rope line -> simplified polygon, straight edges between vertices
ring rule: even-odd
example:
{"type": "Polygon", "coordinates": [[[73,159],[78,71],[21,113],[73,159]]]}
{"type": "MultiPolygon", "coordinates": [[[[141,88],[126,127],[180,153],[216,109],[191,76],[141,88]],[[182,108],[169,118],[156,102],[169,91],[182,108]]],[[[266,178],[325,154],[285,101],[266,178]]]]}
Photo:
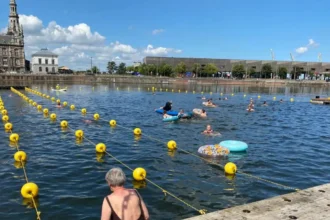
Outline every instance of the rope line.
{"type": "MultiPolygon", "coordinates": [[[[165,195],[167,194],[174,198],[175,199],[189,207],[198,212],[202,215],[206,214],[206,210],[204,209],[198,209],[192,205],[184,201],[178,197],[163,188],[149,179],[145,178],[145,180],[155,186],[162,191],[165,195]]],[[[131,171],[135,171],[133,169],[123,162],[117,158],[107,151],[105,151],[105,155],[106,154],[131,171]]],[[[84,135],[81,137],[84,139],[91,144],[91,145],[96,146],[96,143],[91,140],[84,135]]],[[[67,127],[73,134],[75,130],[68,125],[67,127]]]]}
{"type": "MultiPolygon", "coordinates": [[[[34,195],[31,193],[30,192],[31,196],[31,200],[32,198],[34,208],[37,216],[37,220],[41,220],[41,216],[40,218],[41,213],[38,209],[34,199],[34,195]]],[[[23,161],[21,160],[23,159],[20,159],[20,163],[22,167],[24,175],[24,178],[27,184],[29,182],[28,179],[28,178],[25,165],[23,161]]],[[[18,141],[14,141],[16,142],[13,142],[15,147],[18,153],[20,151],[18,143],[18,141]]],[[[13,133],[12,129],[9,130],[10,134],[14,134],[13,133]]],[[[3,103],[1,96],[0,95],[0,99],[3,103]]]]}
{"type": "MultiPolygon", "coordinates": [[[[295,191],[299,191],[300,189],[284,185],[284,184],[279,183],[260,177],[241,171],[237,171],[237,173],[253,179],[255,179],[259,181],[264,182],[275,185],[276,186],[288,189],[295,191]]],[[[177,147],[177,149],[188,154],[212,164],[213,165],[220,167],[223,169],[224,167],[223,165],[215,163],[198,155],[185,150],[179,147],[177,147]]],[[[167,143],[161,140],[145,134],[143,133],[142,132],[141,136],[144,136],[151,140],[153,140],[162,144],[164,144],[166,145],[167,143]]],[[[124,126],[120,125],[117,124],[116,126],[131,131],[133,130],[124,126]]],[[[28,88],[24,88],[29,92],[34,91],[34,90],[28,88]]],[[[108,122],[107,120],[100,118],[99,120],[106,122],[108,122]]],[[[88,114],[93,114],[91,113],[85,113],[88,114]]]]}

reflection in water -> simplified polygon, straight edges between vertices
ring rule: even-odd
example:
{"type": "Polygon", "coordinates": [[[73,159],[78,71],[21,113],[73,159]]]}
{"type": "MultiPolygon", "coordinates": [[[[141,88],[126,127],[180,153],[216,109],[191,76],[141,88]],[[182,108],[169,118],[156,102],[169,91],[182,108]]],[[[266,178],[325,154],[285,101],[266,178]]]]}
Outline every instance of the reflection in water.
{"type": "Polygon", "coordinates": [[[147,186],[147,182],[145,181],[139,181],[133,180],[132,183],[134,188],[137,189],[141,189],[146,187],[147,186]]]}
{"type": "Polygon", "coordinates": [[[23,197],[22,204],[28,208],[32,208],[34,209],[36,205],[36,207],[37,207],[41,206],[39,204],[39,200],[37,196],[35,199],[34,197],[35,205],[34,207],[34,205],[32,199],[28,199],[24,198],[23,197]]]}

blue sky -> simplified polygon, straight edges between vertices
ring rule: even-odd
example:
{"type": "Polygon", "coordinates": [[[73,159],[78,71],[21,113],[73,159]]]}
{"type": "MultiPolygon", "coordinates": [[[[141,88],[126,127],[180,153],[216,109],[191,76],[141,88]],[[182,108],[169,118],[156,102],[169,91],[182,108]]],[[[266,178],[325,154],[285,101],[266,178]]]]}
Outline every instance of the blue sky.
{"type": "MultiPolygon", "coordinates": [[[[62,58],[63,64],[83,69],[86,57],[101,55],[102,59],[94,61],[102,65],[107,60],[123,61],[129,63],[140,60],[147,55],[156,55],[190,57],[253,59],[271,59],[270,48],[274,50],[276,60],[290,60],[290,52],[294,54],[296,60],[317,61],[318,54],[322,53],[323,61],[330,62],[330,14],[328,10],[330,6],[330,0],[320,0],[316,1],[304,0],[279,0],[275,1],[255,0],[248,1],[244,0],[229,1],[215,0],[194,1],[180,0],[154,1],[150,0],[138,1],[128,0],[116,1],[96,0],[92,1],[84,0],[77,1],[59,0],[52,2],[41,0],[17,1],[19,14],[37,17],[42,23],[42,30],[39,23],[39,28],[31,27],[27,34],[27,51],[28,55],[41,47],[47,47],[65,56],[77,56],[77,59],[70,60],[62,58]],[[83,23],[90,26],[92,36],[97,31],[102,38],[86,38],[76,43],[74,38],[79,36],[70,36],[67,32],[66,39],[57,42],[41,38],[53,39],[48,36],[39,36],[46,35],[48,24],[53,21],[65,32],[68,27],[83,23]],[[87,47],[108,47],[100,53],[97,48],[85,48],[87,47]],[[153,46],[147,50],[148,44],[153,46]]],[[[10,0],[1,0],[0,7],[0,28],[6,27],[9,10],[8,5],[10,0]]],[[[34,25],[32,17],[26,17],[24,26],[34,25]]],[[[53,34],[52,31],[47,31],[49,35],[53,34]]]]}

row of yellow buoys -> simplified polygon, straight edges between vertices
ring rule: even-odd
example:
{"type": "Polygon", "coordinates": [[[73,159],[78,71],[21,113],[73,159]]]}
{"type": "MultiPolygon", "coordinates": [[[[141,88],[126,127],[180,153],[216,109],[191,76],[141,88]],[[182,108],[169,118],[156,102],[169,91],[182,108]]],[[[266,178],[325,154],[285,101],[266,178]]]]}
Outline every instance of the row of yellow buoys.
{"type": "MultiPolygon", "coordinates": [[[[39,190],[38,185],[33,182],[29,182],[26,172],[25,167],[25,165],[27,161],[27,154],[19,149],[19,144],[18,146],[19,138],[20,138],[18,134],[12,132],[13,128],[13,125],[9,121],[8,111],[5,108],[2,98],[0,96],[0,105],[1,113],[3,116],[2,118],[5,123],[4,127],[5,131],[11,133],[9,137],[10,145],[16,147],[17,151],[14,155],[15,165],[15,167],[19,168],[23,168],[24,172],[24,175],[26,182],[22,187],[21,190],[21,194],[23,198],[28,199],[32,199],[34,207],[36,211],[37,217],[37,219],[41,219],[40,216],[41,212],[39,211],[38,211],[34,198],[38,196],[39,190]]],[[[37,106],[39,106],[34,102],[29,100],[29,103],[32,103],[32,105],[37,106]]],[[[11,90],[15,93],[19,91],[13,89],[11,90]]]]}

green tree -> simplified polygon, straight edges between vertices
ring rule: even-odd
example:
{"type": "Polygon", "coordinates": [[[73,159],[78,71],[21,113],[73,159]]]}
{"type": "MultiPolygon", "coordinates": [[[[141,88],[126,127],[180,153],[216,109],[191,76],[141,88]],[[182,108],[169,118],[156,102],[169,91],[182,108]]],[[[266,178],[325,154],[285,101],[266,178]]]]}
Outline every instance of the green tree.
{"type": "Polygon", "coordinates": [[[194,63],[191,69],[191,71],[195,73],[196,75],[201,69],[201,65],[198,63],[194,63]]]}
{"type": "Polygon", "coordinates": [[[161,64],[158,69],[159,74],[161,74],[163,76],[170,76],[172,74],[173,70],[171,66],[167,64],[161,64]]]}
{"type": "Polygon", "coordinates": [[[287,77],[287,75],[288,71],[286,67],[280,67],[278,71],[278,74],[281,79],[286,79],[287,77]]]}
{"type": "Polygon", "coordinates": [[[147,64],[144,63],[138,66],[138,72],[144,75],[147,75],[148,73],[148,68],[147,64]]]}
{"type": "Polygon", "coordinates": [[[262,74],[263,77],[261,78],[271,78],[272,72],[273,72],[272,70],[272,66],[269,64],[264,64],[262,67],[262,72],[261,70],[262,74]]]}
{"type": "Polygon", "coordinates": [[[117,73],[120,74],[126,74],[126,64],[124,63],[120,63],[118,67],[117,73]]]}
{"type": "Polygon", "coordinates": [[[100,72],[100,71],[97,66],[93,66],[91,70],[91,72],[95,74],[100,72]]]}
{"type": "Polygon", "coordinates": [[[177,64],[175,68],[175,72],[178,73],[183,74],[181,73],[186,73],[186,68],[187,70],[185,63],[183,62],[181,62],[177,64]]]}
{"type": "Polygon", "coordinates": [[[147,67],[149,76],[150,75],[156,75],[157,71],[157,67],[153,64],[148,64],[147,67]]]}
{"type": "Polygon", "coordinates": [[[205,73],[210,75],[215,74],[219,71],[218,67],[214,64],[212,63],[208,63],[205,67],[204,71],[205,73]]]}
{"type": "Polygon", "coordinates": [[[248,74],[250,78],[253,77],[257,76],[256,75],[256,69],[252,67],[248,70],[248,74]]]}
{"type": "Polygon", "coordinates": [[[310,79],[312,80],[314,78],[315,74],[315,70],[311,70],[309,73],[310,79]]]}
{"type": "Polygon", "coordinates": [[[128,72],[134,72],[134,66],[127,66],[126,69],[128,72]]]}
{"type": "Polygon", "coordinates": [[[109,74],[113,74],[117,68],[116,63],[113,61],[109,62],[108,61],[107,68],[109,74]]]}
{"type": "Polygon", "coordinates": [[[246,72],[243,64],[237,64],[233,66],[232,71],[232,76],[238,78],[243,78],[243,77],[245,73],[246,72]]]}

